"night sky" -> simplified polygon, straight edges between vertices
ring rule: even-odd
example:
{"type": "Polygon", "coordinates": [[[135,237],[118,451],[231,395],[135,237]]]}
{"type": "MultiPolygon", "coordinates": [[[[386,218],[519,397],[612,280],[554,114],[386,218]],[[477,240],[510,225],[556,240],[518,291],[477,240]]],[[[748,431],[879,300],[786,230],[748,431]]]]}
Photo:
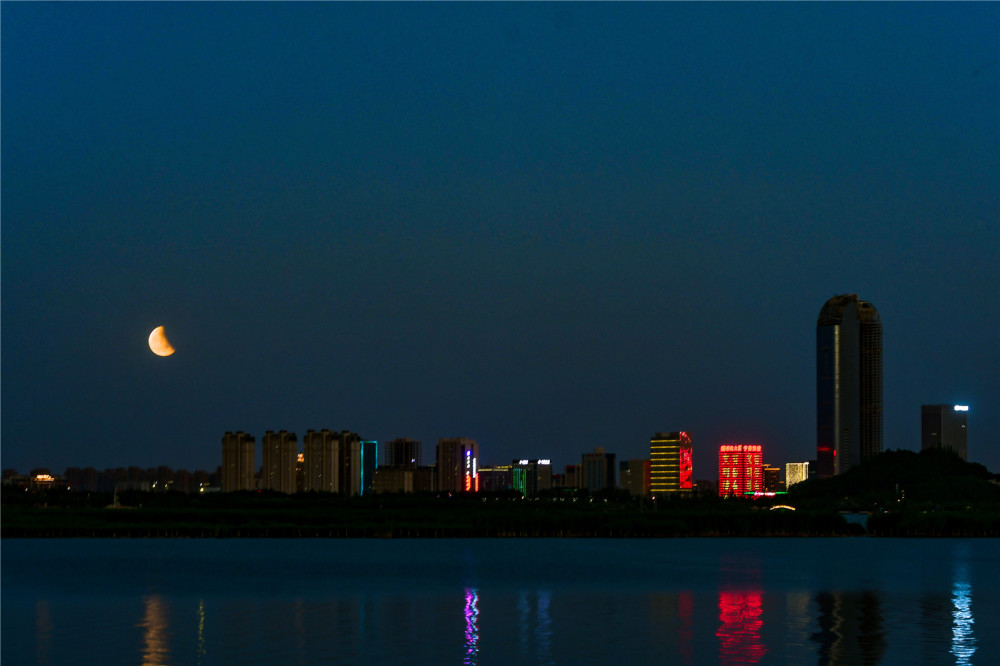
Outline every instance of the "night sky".
{"type": "Polygon", "coordinates": [[[224,430],[246,430],[260,439],[265,429],[347,429],[371,439],[416,438],[428,463],[439,437],[474,437],[484,464],[550,457],[558,470],[599,445],[623,458],[647,457],[649,436],[660,430],[693,433],[695,478],[714,478],[719,443],[757,442],[772,465],[815,458],[815,326],[820,307],[835,293],[857,293],[881,312],[884,335],[884,448],[920,449],[920,404],[969,404],[969,458],[1000,472],[1000,4],[659,4],[3,3],[0,63],[2,136],[2,465],[19,469],[128,466],[215,469],[224,430]],[[149,352],[146,336],[162,324],[177,353],[164,359],[149,352]]]}

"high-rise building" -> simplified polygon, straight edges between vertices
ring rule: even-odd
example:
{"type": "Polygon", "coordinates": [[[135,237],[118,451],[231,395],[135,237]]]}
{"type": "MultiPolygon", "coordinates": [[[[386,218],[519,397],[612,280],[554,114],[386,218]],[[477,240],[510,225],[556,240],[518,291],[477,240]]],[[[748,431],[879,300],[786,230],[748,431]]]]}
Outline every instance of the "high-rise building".
{"type": "Polygon", "coordinates": [[[563,487],[568,488],[581,488],[580,479],[582,467],[579,465],[566,465],[565,468],[563,482],[563,487]]]}
{"type": "Polygon", "coordinates": [[[578,477],[579,488],[597,490],[612,489],[616,487],[616,476],[615,453],[606,453],[604,448],[596,447],[593,453],[586,453],[582,455],[582,462],[578,477]]]}
{"type": "Polygon", "coordinates": [[[466,438],[441,438],[436,449],[438,481],[437,487],[440,492],[479,492],[478,465],[478,445],[474,440],[466,438]]]}
{"type": "Polygon", "coordinates": [[[735,495],[740,496],[750,493],[763,492],[762,464],[762,447],[758,444],[723,444],[719,450],[719,479],[718,492],[719,496],[735,495]]]}
{"type": "Polygon", "coordinates": [[[879,313],[873,304],[859,299],[856,294],[834,296],[822,307],[817,324],[817,472],[820,477],[828,477],[845,471],[882,451],[882,328],[879,313]]]}
{"type": "Polygon", "coordinates": [[[524,497],[536,497],[539,491],[552,489],[552,481],[551,462],[547,459],[537,459],[533,460],[522,459],[512,461],[511,470],[511,485],[513,489],[519,491],[524,497]]]}
{"type": "Polygon", "coordinates": [[[809,462],[799,462],[797,463],[786,463],[785,467],[786,489],[797,483],[809,479],[809,462]]]}
{"type": "Polygon", "coordinates": [[[691,492],[693,488],[693,449],[690,434],[683,432],[656,433],[650,440],[650,494],[654,496],[661,493],[682,492],[691,492]]]}
{"type": "Polygon", "coordinates": [[[262,448],[262,459],[261,488],[274,490],[290,494],[296,492],[296,462],[298,451],[297,435],[283,430],[276,433],[269,430],[264,433],[262,448]]]}
{"type": "Polygon", "coordinates": [[[780,468],[772,465],[764,464],[762,467],[762,491],[769,493],[774,493],[784,490],[780,480],[780,468]]]}
{"type": "Polygon", "coordinates": [[[651,461],[647,459],[631,459],[626,461],[621,461],[619,465],[619,486],[628,491],[631,496],[645,496],[650,494],[651,476],[651,461]]]}
{"type": "Polygon", "coordinates": [[[401,468],[406,467],[415,468],[422,465],[422,443],[411,439],[403,438],[398,438],[385,443],[383,448],[384,452],[384,457],[383,466],[390,467],[397,467],[401,468]]]}
{"type": "Polygon", "coordinates": [[[508,490],[513,487],[513,466],[509,465],[501,465],[503,466],[480,467],[478,471],[478,475],[480,482],[480,491],[487,492],[496,492],[508,490]]]}
{"type": "Polygon", "coordinates": [[[339,472],[340,452],[340,439],[338,434],[326,429],[317,431],[311,429],[306,432],[303,441],[304,466],[303,475],[303,491],[331,492],[336,493],[340,491],[340,476],[339,472]]]}
{"type": "Polygon", "coordinates": [[[350,496],[361,495],[372,492],[374,481],[374,473],[376,465],[378,442],[373,440],[362,440],[358,434],[347,431],[341,431],[338,436],[340,440],[340,456],[339,463],[340,485],[340,492],[350,496]]]}
{"type": "Polygon", "coordinates": [[[241,431],[233,432],[227,431],[222,438],[222,468],[221,491],[226,492],[254,489],[254,457],[255,441],[253,436],[241,431]]]}
{"type": "Polygon", "coordinates": [[[932,448],[944,448],[951,449],[964,460],[968,460],[967,431],[968,405],[921,405],[921,450],[932,448]]]}

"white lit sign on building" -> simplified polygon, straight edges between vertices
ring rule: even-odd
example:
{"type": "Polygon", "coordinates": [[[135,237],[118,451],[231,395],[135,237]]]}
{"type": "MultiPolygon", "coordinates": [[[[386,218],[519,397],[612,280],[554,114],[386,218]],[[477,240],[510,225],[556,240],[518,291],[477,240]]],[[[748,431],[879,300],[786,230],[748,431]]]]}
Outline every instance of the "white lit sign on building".
{"type": "Polygon", "coordinates": [[[966,405],[955,405],[954,408],[955,411],[960,411],[967,412],[970,408],[966,405]]]}

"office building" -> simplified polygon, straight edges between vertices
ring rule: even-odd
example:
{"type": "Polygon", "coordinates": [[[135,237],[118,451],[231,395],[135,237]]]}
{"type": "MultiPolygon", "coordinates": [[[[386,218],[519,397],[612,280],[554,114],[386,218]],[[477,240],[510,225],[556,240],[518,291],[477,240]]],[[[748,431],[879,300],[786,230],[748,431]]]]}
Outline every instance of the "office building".
{"type": "Polygon", "coordinates": [[[616,487],[616,476],[615,453],[606,453],[604,448],[596,447],[593,453],[586,453],[582,455],[582,462],[578,477],[579,487],[583,489],[596,490],[612,489],[616,487]]]}
{"type": "Polygon", "coordinates": [[[233,432],[227,431],[222,438],[222,466],[221,491],[226,492],[245,490],[253,490],[255,485],[254,472],[254,458],[255,440],[252,436],[242,431],[233,432]]]}
{"type": "Polygon", "coordinates": [[[580,478],[582,469],[580,465],[566,465],[563,477],[563,487],[568,488],[580,488],[580,478]]]}
{"type": "Polygon", "coordinates": [[[796,463],[786,463],[785,468],[785,483],[786,489],[797,483],[809,479],[809,462],[798,462],[796,463]]]}
{"type": "Polygon", "coordinates": [[[938,448],[951,449],[964,460],[968,460],[967,431],[968,405],[922,405],[921,410],[921,449],[938,448]]]}
{"type": "Polygon", "coordinates": [[[384,455],[384,460],[382,466],[398,468],[415,468],[422,465],[422,443],[408,438],[398,438],[385,443],[383,447],[384,455]]]}
{"type": "Polygon", "coordinates": [[[693,488],[693,454],[692,441],[688,432],[657,433],[650,439],[650,494],[654,496],[665,493],[682,492],[691,492],[693,488]]]}
{"type": "Polygon", "coordinates": [[[781,469],[778,467],[765,464],[762,467],[762,488],[765,493],[774,493],[785,490],[781,483],[780,476],[781,469]]]}
{"type": "Polygon", "coordinates": [[[296,492],[296,466],[298,450],[298,444],[296,435],[283,430],[276,432],[269,430],[264,433],[262,445],[262,455],[261,488],[268,489],[290,494],[296,492]]]}
{"type": "Polygon", "coordinates": [[[762,461],[762,446],[757,444],[723,444],[719,450],[719,473],[718,492],[719,496],[741,496],[754,493],[763,492],[762,461]]]}
{"type": "Polygon", "coordinates": [[[438,443],[436,451],[438,482],[437,487],[440,492],[479,492],[478,463],[478,445],[474,440],[466,438],[441,438],[438,443]]]}
{"type": "Polygon", "coordinates": [[[340,448],[340,439],[338,434],[327,429],[316,431],[311,429],[306,432],[303,441],[303,491],[331,492],[335,493],[340,492],[340,477],[339,470],[340,448]]]}
{"type": "Polygon", "coordinates": [[[513,466],[509,465],[497,465],[499,466],[483,467],[479,468],[478,473],[480,481],[480,492],[495,492],[509,490],[513,487],[513,466]]]}
{"type": "Polygon", "coordinates": [[[619,487],[628,491],[631,496],[644,496],[649,495],[650,489],[651,461],[648,459],[632,459],[619,462],[619,471],[618,475],[619,483],[619,487]]]}
{"type": "Polygon", "coordinates": [[[350,496],[361,495],[372,492],[374,485],[374,474],[376,466],[378,442],[373,440],[363,440],[355,433],[347,431],[341,431],[338,436],[340,443],[340,449],[339,470],[340,480],[339,484],[340,492],[350,496]]]}
{"type": "Polygon", "coordinates": [[[552,489],[552,473],[550,459],[537,459],[533,460],[521,459],[512,461],[511,470],[511,487],[526,497],[536,497],[540,491],[552,489]]]}
{"type": "Polygon", "coordinates": [[[834,296],[822,307],[817,324],[817,472],[820,477],[827,477],[844,472],[882,451],[882,328],[879,314],[873,304],[859,299],[856,294],[834,296]]]}

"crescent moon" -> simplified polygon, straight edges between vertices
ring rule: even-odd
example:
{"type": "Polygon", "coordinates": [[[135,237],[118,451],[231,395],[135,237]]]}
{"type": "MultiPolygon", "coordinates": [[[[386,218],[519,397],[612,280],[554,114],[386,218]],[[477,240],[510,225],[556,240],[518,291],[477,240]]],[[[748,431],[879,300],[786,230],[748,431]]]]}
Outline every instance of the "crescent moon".
{"type": "Polygon", "coordinates": [[[153,353],[159,356],[168,356],[174,353],[175,350],[166,337],[163,326],[157,326],[150,334],[148,340],[149,347],[153,353]]]}

